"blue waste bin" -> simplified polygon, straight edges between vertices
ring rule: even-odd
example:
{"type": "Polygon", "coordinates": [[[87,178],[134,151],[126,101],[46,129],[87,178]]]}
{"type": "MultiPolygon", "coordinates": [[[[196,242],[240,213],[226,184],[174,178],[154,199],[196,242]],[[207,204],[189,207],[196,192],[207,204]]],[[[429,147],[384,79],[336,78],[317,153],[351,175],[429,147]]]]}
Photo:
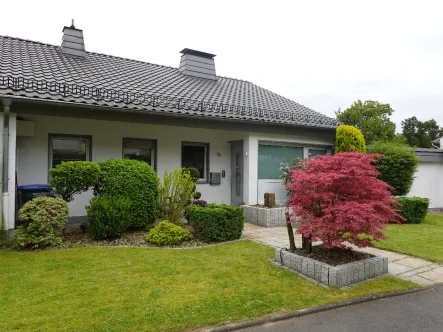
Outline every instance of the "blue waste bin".
{"type": "Polygon", "coordinates": [[[47,184],[28,184],[30,185],[26,185],[18,186],[18,194],[19,208],[20,208],[27,202],[31,200],[36,197],[46,196],[53,197],[52,191],[52,187],[51,187],[47,184]]]}

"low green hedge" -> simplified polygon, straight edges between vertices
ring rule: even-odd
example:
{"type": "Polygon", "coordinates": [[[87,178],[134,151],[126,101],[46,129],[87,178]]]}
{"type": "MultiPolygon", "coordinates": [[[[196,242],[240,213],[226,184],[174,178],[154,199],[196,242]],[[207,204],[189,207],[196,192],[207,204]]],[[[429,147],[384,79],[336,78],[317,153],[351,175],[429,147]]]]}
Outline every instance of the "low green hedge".
{"type": "Polygon", "coordinates": [[[191,224],[198,239],[203,242],[218,242],[234,240],[240,238],[242,234],[244,224],[244,219],[243,208],[237,206],[221,204],[210,204],[205,207],[198,205],[191,205],[187,207],[186,212],[187,217],[191,224]]]}
{"type": "Polygon", "coordinates": [[[422,223],[428,211],[429,205],[429,199],[425,198],[415,197],[399,197],[395,199],[403,206],[399,207],[401,214],[405,219],[407,223],[422,223]]]}

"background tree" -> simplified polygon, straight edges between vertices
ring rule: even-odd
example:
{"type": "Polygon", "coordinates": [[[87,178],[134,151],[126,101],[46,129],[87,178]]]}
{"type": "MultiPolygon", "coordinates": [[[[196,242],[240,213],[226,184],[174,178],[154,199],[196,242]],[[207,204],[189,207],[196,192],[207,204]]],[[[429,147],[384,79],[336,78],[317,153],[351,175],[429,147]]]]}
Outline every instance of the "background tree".
{"type": "Polygon", "coordinates": [[[359,247],[372,246],[371,240],[378,241],[384,238],[383,232],[384,224],[403,219],[393,207],[401,205],[392,196],[389,190],[389,185],[376,177],[380,174],[373,164],[376,156],[355,152],[341,153],[330,156],[319,156],[306,160],[307,170],[299,169],[290,172],[291,181],[287,186],[291,194],[289,204],[299,218],[300,226],[296,232],[310,239],[311,242],[322,241],[324,249],[335,246],[346,247],[345,242],[353,243],[359,247]]]}
{"type": "Polygon", "coordinates": [[[432,141],[433,141],[443,136],[443,128],[439,126],[435,120],[433,119],[424,122],[420,121],[414,116],[409,118],[408,118],[401,122],[402,130],[402,135],[406,137],[407,143],[411,146],[422,148],[433,148],[432,141]]]}
{"type": "Polygon", "coordinates": [[[350,107],[343,111],[339,110],[335,113],[339,121],[346,125],[352,125],[359,129],[363,134],[367,144],[370,145],[372,142],[380,140],[391,141],[395,136],[395,124],[390,119],[390,117],[394,111],[389,104],[383,104],[376,101],[368,100],[363,103],[362,101],[358,100],[351,105],[350,107]]]}
{"type": "Polygon", "coordinates": [[[380,173],[379,178],[390,185],[392,194],[396,196],[403,196],[407,195],[411,188],[414,180],[414,175],[418,166],[419,160],[413,149],[406,145],[393,142],[380,142],[374,142],[369,148],[369,153],[375,154],[379,154],[377,167],[380,173]]]}

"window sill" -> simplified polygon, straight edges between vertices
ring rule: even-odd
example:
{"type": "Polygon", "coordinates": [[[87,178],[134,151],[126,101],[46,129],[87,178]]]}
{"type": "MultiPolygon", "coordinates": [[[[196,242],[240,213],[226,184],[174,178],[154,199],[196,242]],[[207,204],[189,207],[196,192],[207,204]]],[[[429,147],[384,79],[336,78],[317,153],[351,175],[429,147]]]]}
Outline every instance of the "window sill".
{"type": "Polygon", "coordinates": [[[210,182],[205,179],[198,179],[196,183],[197,184],[210,184],[208,183],[210,182]]]}

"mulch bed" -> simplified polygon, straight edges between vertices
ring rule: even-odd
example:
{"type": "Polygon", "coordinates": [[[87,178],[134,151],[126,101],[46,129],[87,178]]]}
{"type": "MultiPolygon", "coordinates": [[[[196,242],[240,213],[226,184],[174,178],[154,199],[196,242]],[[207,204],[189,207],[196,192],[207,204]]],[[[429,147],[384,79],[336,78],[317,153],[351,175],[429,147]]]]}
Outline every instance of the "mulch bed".
{"type": "Polygon", "coordinates": [[[205,246],[209,245],[194,239],[189,241],[182,242],[180,245],[174,246],[159,246],[148,243],[145,239],[147,235],[147,231],[134,231],[123,234],[121,238],[109,240],[95,240],[88,234],[65,234],[63,243],[51,249],[67,249],[79,247],[109,246],[134,247],[148,247],[171,248],[192,248],[205,246]]]}
{"type": "Polygon", "coordinates": [[[351,249],[335,247],[333,248],[324,248],[321,246],[313,246],[313,253],[308,253],[301,249],[296,249],[295,254],[317,260],[324,263],[334,266],[340,265],[357,261],[367,259],[373,257],[371,254],[360,252],[354,251],[351,249]]]}

